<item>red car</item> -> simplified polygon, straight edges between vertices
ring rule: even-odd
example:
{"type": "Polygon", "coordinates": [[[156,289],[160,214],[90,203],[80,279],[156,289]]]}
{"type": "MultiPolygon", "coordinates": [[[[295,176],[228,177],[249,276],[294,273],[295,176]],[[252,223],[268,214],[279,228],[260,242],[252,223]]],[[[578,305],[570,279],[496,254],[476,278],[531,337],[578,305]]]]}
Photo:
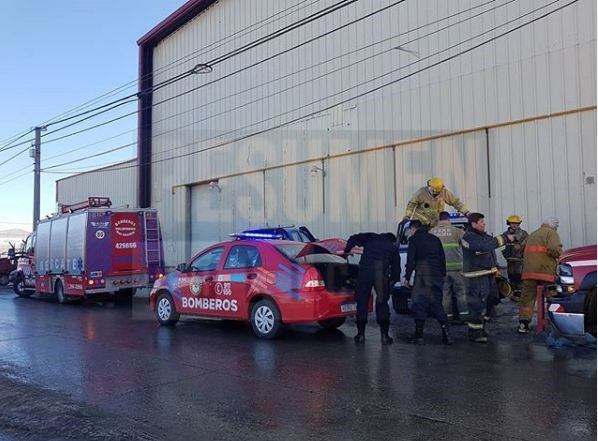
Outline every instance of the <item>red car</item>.
{"type": "Polygon", "coordinates": [[[181,315],[193,315],[238,320],[249,320],[257,337],[269,339],[276,337],[285,324],[316,322],[326,328],[336,328],[343,324],[346,318],[355,314],[354,289],[358,267],[318,245],[284,240],[256,240],[236,239],[214,245],[194,256],[187,263],[177,266],[177,270],[155,282],[150,297],[150,305],[161,325],[174,325],[181,315]]]}
{"type": "Polygon", "coordinates": [[[597,251],[596,244],[572,249],[565,251],[559,260],[556,282],[558,295],[548,300],[548,317],[553,327],[560,335],[578,337],[583,336],[588,333],[596,337],[596,293],[597,251]]]}

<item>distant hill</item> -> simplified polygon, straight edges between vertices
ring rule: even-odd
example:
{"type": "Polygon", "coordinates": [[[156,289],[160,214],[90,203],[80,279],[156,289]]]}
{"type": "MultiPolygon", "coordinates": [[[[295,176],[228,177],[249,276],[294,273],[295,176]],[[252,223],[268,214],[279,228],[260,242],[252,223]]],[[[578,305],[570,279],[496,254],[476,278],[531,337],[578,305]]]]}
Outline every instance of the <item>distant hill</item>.
{"type": "Polygon", "coordinates": [[[25,239],[29,233],[30,232],[20,229],[10,229],[6,230],[0,230],[0,238],[20,238],[25,239]]]}
{"type": "Polygon", "coordinates": [[[18,249],[22,243],[30,233],[26,231],[21,229],[9,229],[7,230],[0,230],[0,254],[5,253],[10,247],[10,243],[14,244],[18,249]]]}

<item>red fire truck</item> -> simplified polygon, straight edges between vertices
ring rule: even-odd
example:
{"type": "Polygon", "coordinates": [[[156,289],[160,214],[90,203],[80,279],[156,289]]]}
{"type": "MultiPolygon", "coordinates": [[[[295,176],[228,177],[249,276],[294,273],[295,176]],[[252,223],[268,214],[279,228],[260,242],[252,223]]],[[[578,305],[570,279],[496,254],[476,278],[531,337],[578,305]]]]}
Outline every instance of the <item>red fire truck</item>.
{"type": "Polygon", "coordinates": [[[91,197],[85,202],[60,207],[61,214],[39,221],[35,232],[30,235],[24,243],[13,278],[14,290],[17,295],[27,297],[37,292],[43,295],[55,295],[60,303],[99,294],[132,296],[137,288],[149,287],[164,274],[163,253],[157,211],[152,209],[112,209],[109,198],[91,197]]]}

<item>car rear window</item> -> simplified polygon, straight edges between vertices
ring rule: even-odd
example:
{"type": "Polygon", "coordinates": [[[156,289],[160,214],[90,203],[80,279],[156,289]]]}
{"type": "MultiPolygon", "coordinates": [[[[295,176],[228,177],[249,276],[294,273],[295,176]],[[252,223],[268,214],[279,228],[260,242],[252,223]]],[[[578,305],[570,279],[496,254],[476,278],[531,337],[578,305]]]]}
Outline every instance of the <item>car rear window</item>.
{"type": "Polygon", "coordinates": [[[274,247],[283,253],[286,257],[295,262],[300,263],[346,263],[345,259],[341,257],[331,253],[324,248],[310,243],[311,244],[279,244],[274,247]]]}

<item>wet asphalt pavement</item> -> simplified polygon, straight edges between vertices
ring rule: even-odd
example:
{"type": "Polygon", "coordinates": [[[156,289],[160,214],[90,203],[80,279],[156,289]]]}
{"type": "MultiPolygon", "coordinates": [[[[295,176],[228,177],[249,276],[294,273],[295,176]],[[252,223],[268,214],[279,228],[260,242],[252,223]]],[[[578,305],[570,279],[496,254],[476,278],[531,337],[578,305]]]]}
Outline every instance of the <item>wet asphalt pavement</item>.
{"type": "Polygon", "coordinates": [[[319,440],[399,439],[404,440],[596,440],[596,352],[590,349],[550,351],[536,335],[518,336],[514,331],[515,320],[513,303],[499,306],[499,316],[490,329],[493,337],[487,346],[466,342],[464,326],[453,328],[457,343],[451,347],[441,346],[437,324],[429,322],[426,330],[427,346],[417,347],[406,342],[413,323],[409,317],[393,315],[394,346],[381,347],[377,327],[369,326],[366,346],[354,346],[352,321],[332,332],[306,325],[291,328],[277,341],[256,340],[247,324],[184,318],[175,328],[160,328],[152,319],[145,298],[135,299],[131,306],[96,303],[61,305],[51,300],[16,298],[9,290],[0,290],[0,440],[118,439],[319,440]]]}

